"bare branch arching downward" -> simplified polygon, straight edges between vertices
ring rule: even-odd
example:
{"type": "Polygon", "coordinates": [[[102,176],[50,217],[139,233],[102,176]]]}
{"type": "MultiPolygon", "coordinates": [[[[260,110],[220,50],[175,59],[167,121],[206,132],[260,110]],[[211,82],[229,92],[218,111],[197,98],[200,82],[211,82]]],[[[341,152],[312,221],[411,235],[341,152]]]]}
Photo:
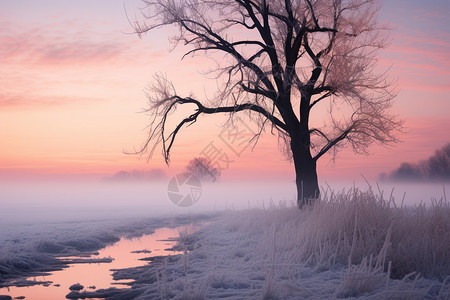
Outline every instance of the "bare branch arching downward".
{"type": "Polygon", "coordinates": [[[215,108],[206,107],[199,101],[190,97],[184,98],[177,96],[173,96],[164,100],[171,104],[162,112],[161,122],[155,126],[155,128],[150,136],[153,137],[155,133],[159,133],[161,137],[161,141],[163,145],[163,151],[166,162],[168,163],[170,159],[170,151],[175,141],[176,136],[182,128],[196,122],[199,115],[204,114],[231,113],[235,113],[247,110],[259,113],[266,118],[271,121],[273,125],[279,130],[287,131],[286,125],[279,119],[267,111],[263,107],[250,103],[245,103],[232,106],[215,107],[215,108]],[[183,119],[175,128],[175,129],[168,134],[165,133],[166,124],[168,116],[175,107],[183,104],[192,104],[196,105],[195,113],[183,119]]]}

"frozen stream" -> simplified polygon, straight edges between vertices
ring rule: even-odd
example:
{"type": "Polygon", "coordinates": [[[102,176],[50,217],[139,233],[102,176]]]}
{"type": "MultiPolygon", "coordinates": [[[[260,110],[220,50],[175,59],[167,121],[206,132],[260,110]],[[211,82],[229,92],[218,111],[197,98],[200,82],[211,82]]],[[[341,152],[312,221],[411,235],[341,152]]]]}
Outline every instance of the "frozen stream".
{"type": "MultiPolygon", "coordinates": [[[[53,272],[50,276],[44,276],[28,278],[28,280],[45,281],[52,282],[48,286],[38,285],[26,287],[12,287],[0,289],[0,295],[9,295],[13,298],[20,297],[26,297],[21,299],[45,300],[58,299],[65,299],[65,296],[70,292],[69,287],[77,282],[83,285],[85,290],[92,291],[96,289],[102,289],[126,283],[126,281],[117,280],[113,280],[111,269],[117,269],[141,266],[149,263],[138,259],[147,257],[163,255],[178,254],[179,252],[172,251],[167,249],[172,247],[175,243],[174,239],[178,237],[180,230],[189,230],[189,228],[162,228],[156,229],[154,233],[142,236],[138,238],[128,239],[123,238],[119,241],[98,251],[99,254],[90,258],[112,258],[113,260],[108,263],[90,263],[70,264],[69,267],[62,270],[53,272]]],[[[79,258],[86,259],[86,257],[69,257],[73,259],[79,258]]]]}

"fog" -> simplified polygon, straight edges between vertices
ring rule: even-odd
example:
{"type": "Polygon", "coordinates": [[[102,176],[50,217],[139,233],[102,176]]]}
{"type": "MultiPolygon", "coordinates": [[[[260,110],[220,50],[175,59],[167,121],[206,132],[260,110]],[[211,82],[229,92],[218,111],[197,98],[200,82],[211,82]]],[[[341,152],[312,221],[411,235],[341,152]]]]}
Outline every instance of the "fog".
{"type": "MultiPolygon", "coordinates": [[[[448,254],[449,236],[443,233],[448,226],[448,204],[439,203],[433,206],[432,213],[423,214],[423,209],[386,209],[374,194],[389,199],[391,192],[398,205],[413,206],[422,203],[430,206],[432,198],[441,199],[450,184],[401,184],[354,182],[321,181],[323,196],[348,190],[353,187],[365,190],[371,187],[374,193],[359,193],[355,199],[352,194],[333,198],[341,205],[335,206],[323,201],[312,210],[299,210],[293,206],[282,206],[283,202],[295,205],[295,184],[291,181],[216,182],[202,184],[200,188],[188,180],[174,192],[172,179],[157,181],[124,182],[116,181],[81,182],[20,181],[0,183],[0,284],[25,285],[44,284],[53,277],[38,273],[38,280],[26,277],[33,272],[54,272],[67,265],[57,257],[86,258],[122,238],[139,237],[161,227],[171,227],[180,234],[178,249],[185,249],[193,242],[192,251],[186,251],[172,261],[156,262],[137,267],[130,266],[114,271],[114,279],[130,279],[138,282],[139,288],[109,289],[89,289],[92,284],[83,274],[71,275],[63,285],[59,279],[52,282],[61,286],[40,286],[44,292],[44,297],[36,297],[35,289],[25,290],[36,299],[55,299],[48,292],[79,294],[66,288],[78,282],[89,288],[79,293],[93,296],[121,294],[116,299],[135,299],[121,297],[131,291],[141,293],[151,298],[159,298],[162,285],[175,293],[202,291],[212,298],[220,298],[225,290],[234,298],[244,295],[250,298],[265,292],[268,285],[273,284],[280,299],[296,299],[317,295],[316,299],[327,299],[338,294],[367,295],[368,291],[376,296],[395,295],[399,291],[420,299],[436,299],[441,295],[450,295],[450,287],[435,278],[422,278],[418,275],[412,280],[396,280],[386,269],[387,241],[403,247],[392,247],[389,253],[389,268],[395,275],[416,274],[448,276],[448,254]],[[183,207],[175,204],[178,194],[186,195],[192,192],[188,185],[196,191],[194,205],[183,207]],[[192,240],[178,228],[187,224],[199,225],[200,229],[192,240]],[[362,237],[353,242],[356,220],[363,220],[357,225],[362,237]],[[229,210],[219,215],[197,215],[206,212],[218,212],[229,210]],[[156,281],[153,276],[161,271],[166,274],[156,281]],[[375,267],[366,260],[374,254],[375,267]],[[268,208],[255,210],[240,210],[253,207],[268,208]],[[361,288],[360,278],[367,278],[361,288]],[[357,205],[360,200],[366,205],[357,205]],[[187,266],[191,271],[186,275],[187,266]]],[[[0,288],[0,294],[24,296],[25,292],[0,288]]],[[[137,249],[123,251],[148,250],[157,253],[149,244],[140,244],[137,249]]],[[[89,274],[94,274],[91,268],[96,262],[85,265],[89,274]]],[[[123,254],[116,254],[113,258],[121,258],[123,254]]]]}
{"type": "MultiPolygon", "coordinates": [[[[152,182],[112,182],[108,181],[100,182],[87,182],[79,181],[73,182],[23,181],[6,182],[0,183],[0,225],[43,223],[123,218],[146,217],[180,214],[189,214],[259,206],[264,206],[272,201],[287,200],[294,200],[294,187],[293,183],[270,185],[266,183],[242,183],[236,182],[226,183],[203,183],[201,187],[201,194],[197,202],[189,207],[179,207],[170,200],[168,194],[168,181],[152,182]]],[[[180,193],[185,193],[186,189],[180,189],[180,193]]]]}
{"type": "MultiPolygon", "coordinates": [[[[17,224],[28,224],[93,220],[146,217],[181,214],[193,214],[207,212],[221,211],[227,209],[242,209],[256,207],[265,207],[282,202],[295,203],[295,184],[291,181],[236,181],[209,183],[202,183],[201,192],[198,199],[192,206],[182,207],[175,205],[168,196],[168,181],[149,182],[110,182],[106,181],[90,182],[77,181],[73,182],[26,181],[0,182],[0,225],[5,226],[17,224]]],[[[404,205],[416,205],[422,203],[429,203],[432,198],[439,199],[444,197],[444,191],[449,191],[449,183],[434,183],[420,184],[394,183],[384,182],[380,184],[373,182],[370,187],[378,194],[381,190],[385,198],[389,199],[391,193],[399,206],[404,198],[404,205]]],[[[346,190],[354,186],[365,191],[370,186],[362,180],[355,182],[321,181],[322,194],[346,190]]],[[[186,189],[180,189],[179,193],[186,193],[186,189]]]]}
{"type": "Polygon", "coordinates": [[[382,193],[384,199],[388,200],[392,197],[396,205],[401,205],[403,200],[403,205],[408,206],[413,206],[422,204],[429,205],[432,200],[439,200],[445,198],[445,193],[450,191],[450,182],[426,182],[422,183],[418,182],[393,182],[387,181],[381,182],[371,181],[367,182],[363,180],[358,180],[360,181],[350,183],[346,182],[331,181],[322,183],[322,188],[335,191],[336,192],[349,189],[350,188],[355,187],[361,190],[365,190],[372,189],[375,194],[379,195],[382,193]]]}

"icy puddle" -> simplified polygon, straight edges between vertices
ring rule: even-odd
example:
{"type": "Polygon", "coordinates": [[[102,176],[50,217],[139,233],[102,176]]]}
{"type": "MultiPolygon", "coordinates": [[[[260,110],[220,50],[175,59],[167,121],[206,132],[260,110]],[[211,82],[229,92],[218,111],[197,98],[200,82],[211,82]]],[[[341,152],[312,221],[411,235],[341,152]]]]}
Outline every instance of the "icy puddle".
{"type": "MultiPolygon", "coordinates": [[[[120,287],[121,283],[125,283],[130,281],[113,280],[111,269],[117,269],[141,266],[149,263],[138,259],[155,256],[179,254],[180,252],[165,250],[172,247],[175,243],[174,239],[178,237],[180,232],[193,230],[191,226],[186,226],[177,228],[157,228],[153,234],[145,235],[139,238],[127,239],[123,239],[98,251],[100,254],[90,257],[91,259],[112,258],[113,260],[107,263],[81,263],[71,264],[63,270],[54,272],[49,276],[44,276],[28,278],[28,280],[45,281],[52,282],[47,286],[40,285],[25,287],[12,287],[0,289],[0,295],[9,295],[14,299],[50,300],[55,299],[65,299],[65,296],[70,292],[69,287],[74,284],[78,283],[84,286],[84,290],[91,291],[98,289],[113,287],[120,287]]],[[[86,257],[69,257],[69,259],[86,259],[86,257]]]]}

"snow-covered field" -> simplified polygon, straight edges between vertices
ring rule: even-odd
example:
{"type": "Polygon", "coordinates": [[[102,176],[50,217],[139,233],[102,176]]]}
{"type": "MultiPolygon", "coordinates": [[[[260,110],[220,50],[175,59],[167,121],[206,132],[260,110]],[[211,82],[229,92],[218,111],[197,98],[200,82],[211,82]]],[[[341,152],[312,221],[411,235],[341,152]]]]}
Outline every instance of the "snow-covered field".
{"type": "Polygon", "coordinates": [[[34,285],[40,282],[28,281],[26,277],[42,278],[50,272],[64,268],[72,261],[72,257],[84,257],[87,263],[91,259],[93,263],[104,258],[90,258],[92,254],[105,247],[118,241],[122,238],[132,238],[152,233],[156,228],[181,226],[204,219],[206,217],[200,216],[181,216],[170,218],[155,218],[134,220],[130,219],[91,221],[43,224],[38,226],[28,225],[16,226],[13,231],[8,228],[0,230],[0,286],[17,285],[21,286],[34,285]]]}
{"type": "Polygon", "coordinates": [[[137,236],[151,232],[157,227],[178,225],[190,223],[203,224],[194,234],[183,234],[175,248],[185,254],[157,258],[147,265],[114,271],[114,278],[135,280],[129,287],[76,291],[69,293],[68,298],[147,299],[319,299],[342,298],[379,299],[450,299],[450,205],[443,199],[426,206],[402,207],[377,193],[352,190],[348,192],[329,193],[312,208],[301,211],[291,203],[261,206],[255,209],[229,210],[214,214],[197,216],[191,215],[167,218],[109,219],[93,221],[45,223],[37,227],[28,224],[16,225],[13,232],[2,227],[0,249],[0,281],[7,282],[15,276],[16,283],[29,284],[23,281],[23,275],[54,270],[63,267],[54,256],[91,253],[124,236],[137,236]]]}

